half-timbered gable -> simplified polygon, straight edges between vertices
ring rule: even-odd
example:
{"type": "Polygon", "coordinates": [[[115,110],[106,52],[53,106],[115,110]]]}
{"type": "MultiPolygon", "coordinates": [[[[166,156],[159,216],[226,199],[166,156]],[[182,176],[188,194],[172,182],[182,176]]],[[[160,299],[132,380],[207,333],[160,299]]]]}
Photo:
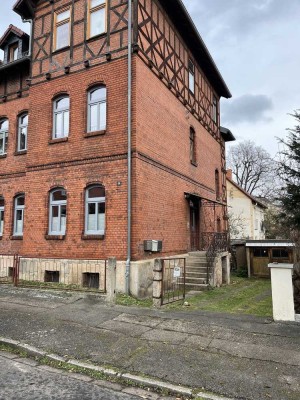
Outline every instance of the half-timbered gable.
{"type": "Polygon", "coordinates": [[[195,29],[182,3],[178,1],[170,2],[163,0],[138,0],[136,40],[139,54],[154,72],[169,88],[173,93],[215,138],[220,138],[219,100],[221,96],[227,97],[231,96],[201,38],[195,29]]]}

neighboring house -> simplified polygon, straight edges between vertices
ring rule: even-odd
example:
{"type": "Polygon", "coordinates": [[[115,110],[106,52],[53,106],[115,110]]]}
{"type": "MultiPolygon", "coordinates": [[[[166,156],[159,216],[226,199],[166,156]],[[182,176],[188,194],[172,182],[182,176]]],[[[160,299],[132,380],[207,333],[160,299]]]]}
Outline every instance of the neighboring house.
{"type": "Polygon", "coordinates": [[[42,258],[86,259],[95,258],[104,260],[113,256],[129,269],[138,260],[149,259],[155,256],[144,240],[159,240],[159,256],[175,255],[205,248],[203,237],[217,233],[227,234],[225,159],[225,141],[234,140],[229,130],[220,129],[220,99],[231,95],[213,60],[180,0],[137,0],[132,2],[132,46],[128,45],[128,1],[112,0],[62,0],[52,1],[18,0],[13,9],[24,19],[32,21],[32,38],[11,25],[0,40],[0,46],[5,55],[0,68],[0,253],[19,254],[42,258]],[[132,61],[128,54],[128,47],[132,48],[132,61]]]}
{"type": "Polygon", "coordinates": [[[267,209],[266,205],[259,201],[254,197],[248,193],[236,183],[232,179],[232,170],[227,170],[227,196],[229,223],[231,224],[230,235],[231,240],[240,239],[247,239],[260,240],[265,239],[264,218],[264,214],[267,209]]]}

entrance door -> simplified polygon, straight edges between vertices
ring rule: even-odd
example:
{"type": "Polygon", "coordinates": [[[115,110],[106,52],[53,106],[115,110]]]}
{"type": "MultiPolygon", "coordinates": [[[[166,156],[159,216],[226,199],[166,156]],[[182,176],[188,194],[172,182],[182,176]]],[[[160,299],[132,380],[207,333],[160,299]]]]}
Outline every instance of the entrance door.
{"type": "Polygon", "coordinates": [[[195,251],[200,250],[199,235],[199,200],[197,199],[192,199],[194,200],[190,200],[190,227],[191,247],[191,251],[195,251]]]}

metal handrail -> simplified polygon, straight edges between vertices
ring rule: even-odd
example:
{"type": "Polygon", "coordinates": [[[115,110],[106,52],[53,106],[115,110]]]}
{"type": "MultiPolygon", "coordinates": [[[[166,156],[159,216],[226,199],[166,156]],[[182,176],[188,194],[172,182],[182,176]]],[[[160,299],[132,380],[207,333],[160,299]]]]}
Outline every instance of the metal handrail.
{"type": "Polygon", "coordinates": [[[229,245],[228,236],[228,232],[221,233],[211,232],[207,232],[202,234],[202,249],[207,251],[206,255],[207,259],[207,284],[209,284],[209,279],[212,272],[215,259],[218,253],[228,250],[229,245]]]}

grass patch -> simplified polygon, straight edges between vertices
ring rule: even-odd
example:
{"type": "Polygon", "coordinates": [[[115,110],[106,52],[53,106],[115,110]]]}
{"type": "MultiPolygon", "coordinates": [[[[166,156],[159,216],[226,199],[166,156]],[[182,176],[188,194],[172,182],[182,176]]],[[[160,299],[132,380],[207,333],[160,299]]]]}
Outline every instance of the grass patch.
{"type": "Polygon", "coordinates": [[[153,301],[151,298],[149,299],[140,300],[134,297],[129,296],[124,294],[118,293],[116,297],[116,304],[119,305],[128,306],[147,307],[152,307],[153,303],[153,301]]]}
{"type": "Polygon", "coordinates": [[[271,282],[267,279],[251,279],[233,276],[231,285],[220,287],[222,288],[214,288],[208,291],[197,294],[187,299],[189,306],[187,307],[179,303],[175,303],[167,306],[167,309],[173,310],[175,309],[198,310],[202,310],[220,312],[225,312],[239,314],[247,314],[268,317],[272,316],[271,282]]]}

